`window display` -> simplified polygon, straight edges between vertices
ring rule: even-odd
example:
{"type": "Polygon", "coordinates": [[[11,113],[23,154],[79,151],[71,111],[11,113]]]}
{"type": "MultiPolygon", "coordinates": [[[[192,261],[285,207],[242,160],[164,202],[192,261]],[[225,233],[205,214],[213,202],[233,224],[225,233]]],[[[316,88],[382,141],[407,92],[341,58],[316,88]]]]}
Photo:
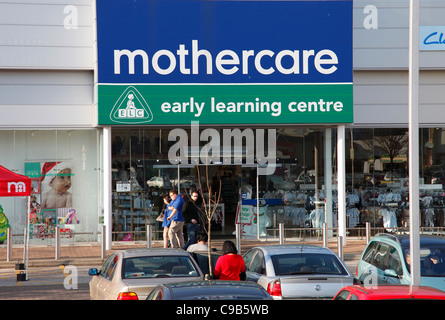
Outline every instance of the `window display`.
{"type": "MultiPolygon", "coordinates": [[[[31,180],[31,194],[29,206],[30,226],[30,241],[38,243],[42,240],[54,241],[56,227],[60,228],[62,241],[95,241],[97,237],[100,210],[98,210],[101,193],[99,184],[100,176],[98,161],[100,151],[97,147],[100,140],[99,132],[95,130],[18,130],[0,132],[0,144],[4,151],[0,156],[0,163],[8,164],[12,171],[28,176],[31,180]]],[[[28,202],[21,197],[15,198],[4,198],[3,206],[8,213],[9,223],[15,235],[23,234],[23,230],[27,225],[27,214],[28,202]]],[[[24,238],[17,236],[12,239],[16,242],[22,242],[24,238]]]]}
{"type": "MultiPolygon", "coordinates": [[[[323,222],[331,221],[328,228],[337,228],[336,150],[334,134],[327,134],[327,128],[297,128],[277,128],[275,169],[271,175],[257,175],[257,165],[248,164],[245,159],[223,163],[200,164],[201,170],[206,170],[208,178],[202,175],[199,182],[196,166],[185,163],[171,163],[168,159],[169,149],[178,142],[168,138],[170,129],[113,129],[113,174],[115,189],[114,224],[115,239],[142,239],[145,235],[146,224],[153,224],[159,238],[163,236],[160,223],[153,221],[162,208],[162,196],[176,187],[187,201],[190,190],[202,187],[204,192],[211,187],[215,190],[221,181],[221,206],[225,209],[221,213],[225,223],[221,226],[216,222],[212,227],[215,231],[225,234],[233,234],[236,223],[242,223],[243,234],[256,235],[258,231],[256,224],[259,218],[261,229],[260,236],[277,237],[278,223],[284,223],[286,229],[309,228],[316,229],[322,227],[323,222]],[[256,205],[239,206],[242,202],[258,197],[263,200],[258,218],[256,205]],[[266,203],[270,199],[280,200],[279,204],[266,203]],[[330,154],[324,154],[325,150],[332,150],[330,154]],[[246,216],[240,218],[240,212],[246,216]]],[[[392,232],[409,226],[408,162],[407,155],[407,128],[377,129],[348,129],[346,145],[350,146],[346,159],[347,185],[346,206],[346,222],[351,234],[355,234],[357,228],[364,228],[366,222],[370,222],[372,227],[392,232]]],[[[443,207],[445,194],[442,183],[442,164],[445,147],[442,129],[421,129],[422,144],[418,149],[424,160],[420,178],[422,227],[444,227],[445,211],[443,207]],[[431,141],[440,141],[436,145],[431,141]]],[[[191,137],[191,132],[183,136],[191,137]]],[[[243,154],[241,149],[236,154],[243,154]]]]}

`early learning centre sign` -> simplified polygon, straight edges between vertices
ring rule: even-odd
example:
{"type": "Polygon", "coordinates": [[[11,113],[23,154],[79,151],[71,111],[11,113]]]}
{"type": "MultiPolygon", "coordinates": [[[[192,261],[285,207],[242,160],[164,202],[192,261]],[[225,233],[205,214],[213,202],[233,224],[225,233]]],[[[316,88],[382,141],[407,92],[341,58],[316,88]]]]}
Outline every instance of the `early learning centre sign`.
{"type": "Polygon", "coordinates": [[[353,121],[352,80],[352,1],[262,1],[148,0],[97,0],[98,56],[98,124],[103,125],[186,125],[198,120],[201,124],[270,124],[315,123],[347,123],[353,121]]]}

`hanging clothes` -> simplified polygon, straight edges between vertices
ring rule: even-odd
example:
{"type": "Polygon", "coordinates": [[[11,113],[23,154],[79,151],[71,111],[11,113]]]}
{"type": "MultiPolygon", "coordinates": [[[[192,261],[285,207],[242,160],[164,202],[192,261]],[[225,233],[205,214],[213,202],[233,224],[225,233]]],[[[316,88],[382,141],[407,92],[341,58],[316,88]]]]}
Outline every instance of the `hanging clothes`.
{"type": "Polygon", "coordinates": [[[397,227],[397,218],[395,212],[396,211],[385,209],[387,208],[383,208],[382,210],[381,208],[381,214],[383,218],[383,225],[389,233],[390,232],[394,232],[397,230],[395,229],[391,229],[397,227]]]}

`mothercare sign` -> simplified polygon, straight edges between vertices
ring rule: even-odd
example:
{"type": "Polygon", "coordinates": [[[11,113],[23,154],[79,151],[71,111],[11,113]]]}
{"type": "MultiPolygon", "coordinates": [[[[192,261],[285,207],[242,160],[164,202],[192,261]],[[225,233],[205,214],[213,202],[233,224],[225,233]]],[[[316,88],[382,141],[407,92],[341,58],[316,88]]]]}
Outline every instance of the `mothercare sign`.
{"type": "Polygon", "coordinates": [[[271,1],[127,0],[97,0],[98,56],[98,121],[100,125],[124,124],[129,125],[180,125],[198,121],[202,124],[344,123],[353,122],[352,82],[352,0],[338,1],[271,1]]]}

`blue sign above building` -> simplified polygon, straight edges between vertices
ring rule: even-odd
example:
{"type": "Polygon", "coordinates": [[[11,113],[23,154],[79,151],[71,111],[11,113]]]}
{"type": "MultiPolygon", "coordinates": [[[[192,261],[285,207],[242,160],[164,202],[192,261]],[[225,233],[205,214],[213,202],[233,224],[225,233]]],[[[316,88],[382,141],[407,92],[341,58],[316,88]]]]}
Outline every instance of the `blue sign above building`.
{"type": "Polygon", "coordinates": [[[244,1],[154,0],[97,0],[98,64],[98,84],[116,84],[223,83],[352,83],[353,66],[352,61],[352,0],[298,1],[244,1]]]}

